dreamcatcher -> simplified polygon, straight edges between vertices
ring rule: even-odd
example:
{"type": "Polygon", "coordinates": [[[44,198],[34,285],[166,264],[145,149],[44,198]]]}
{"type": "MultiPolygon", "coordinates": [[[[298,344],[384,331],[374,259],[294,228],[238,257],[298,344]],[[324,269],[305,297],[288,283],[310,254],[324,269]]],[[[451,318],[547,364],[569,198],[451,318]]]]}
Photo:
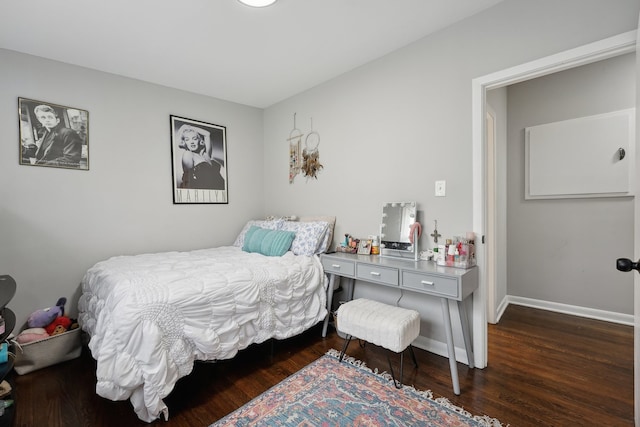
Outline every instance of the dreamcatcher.
{"type": "Polygon", "coordinates": [[[294,125],[288,139],[289,145],[289,180],[290,184],[294,182],[295,176],[300,172],[301,168],[300,149],[301,145],[301,141],[303,134],[300,130],[296,128],[296,113],[294,113],[294,125]]]}
{"type": "Polygon", "coordinates": [[[302,168],[303,174],[307,177],[317,178],[317,174],[323,167],[319,160],[319,153],[318,148],[320,141],[320,137],[318,133],[313,130],[313,121],[311,118],[311,131],[305,139],[305,147],[302,153],[303,162],[302,163],[302,168]]]}

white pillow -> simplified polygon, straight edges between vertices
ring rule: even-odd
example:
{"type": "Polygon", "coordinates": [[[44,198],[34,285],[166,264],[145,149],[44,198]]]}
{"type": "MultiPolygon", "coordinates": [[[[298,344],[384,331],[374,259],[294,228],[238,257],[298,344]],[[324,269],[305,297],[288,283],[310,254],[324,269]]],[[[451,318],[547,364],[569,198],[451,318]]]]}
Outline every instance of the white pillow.
{"type": "Polygon", "coordinates": [[[249,220],[245,225],[234,241],[233,246],[239,247],[243,247],[244,243],[245,236],[250,227],[254,225],[261,228],[273,230],[278,230],[284,221],[279,219],[277,220],[249,220]]]}
{"type": "Polygon", "coordinates": [[[299,222],[285,221],[280,225],[280,230],[293,231],[297,234],[291,246],[291,251],[296,255],[304,255],[309,256],[321,253],[322,245],[325,240],[329,223],[324,221],[306,222],[299,222]]]}
{"type": "Polygon", "coordinates": [[[333,241],[334,229],[336,220],[336,216],[301,216],[299,219],[300,222],[307,222],[324,221],[328,223],[329,225],[325,234],[323,241],[318,249],[318,253],[325,253],[331,250],[331,246],[333,241]]]}

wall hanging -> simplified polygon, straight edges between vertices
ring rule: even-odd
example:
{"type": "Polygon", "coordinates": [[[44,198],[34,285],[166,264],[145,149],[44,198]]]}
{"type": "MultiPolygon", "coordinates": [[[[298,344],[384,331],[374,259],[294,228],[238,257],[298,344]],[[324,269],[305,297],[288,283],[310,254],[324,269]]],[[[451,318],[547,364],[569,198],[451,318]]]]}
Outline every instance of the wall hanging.
{"type": "Polygon", "coordinates": [[[311,129],[304,140],[304,148],[302,148],[302,140],[305,134],[296,127],[296,113],[294,113],[294,124],[287,140],[289,144],[289,183],[293,184],[296,176],[301,173],[308,178],[313,178],[317,179],[317,174],[323,167],[319,160],[319,149],[320,137],[319,133],[313,130],[313,119],[311,119],[311,129]]]}
{"type": "Polygon", "coordinates": [[[296,113],[294,113],[294,123],[292,131],[290,132],[288,140],[289,144],[289,180],[290,184],[294,182],[295,177],[300,173],[301,167],[301,160],[300,156],[301,142],[303,134],[296,126],[296,113]]]}
{"type": "Polygon", "coordinates": [[[319,153],[318,149],[320,141],[320,135],[315,131],[313,131],[313,119],[311,119],[311,131],[305,139],[305,147],[302,154],[303,160],[302,168],[303,174],[307,177],[317,178],[317,174],[323,167],[319,160],[319,153]]]}
{"type": "Polygon", "coordinates": [[[18,98],[19,128],[19,161],[20,165],[43,166],[83,170],[89,170],[89,158],[88,154],[89,140],[89,116],[88,111],[47,102],[23,98],[18,98]]]}
{"type": "Polygon", "coordinates": [[[172,172],[173,204],[228,204],[228,185],[226,153],[226,127],[171,115],[170,117],[171,127],[172,172]]]}

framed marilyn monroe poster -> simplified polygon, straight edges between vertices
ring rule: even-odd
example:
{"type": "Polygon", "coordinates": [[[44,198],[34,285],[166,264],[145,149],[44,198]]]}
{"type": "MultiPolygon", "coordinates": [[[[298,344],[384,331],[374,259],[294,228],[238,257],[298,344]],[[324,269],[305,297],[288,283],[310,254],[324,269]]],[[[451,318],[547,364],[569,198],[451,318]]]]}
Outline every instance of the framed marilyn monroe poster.
{"type": "Polygon", "coordinates": [[[228,204],[228,181],[226,167],[226,127],[171,115],[170,119],[171,129],[172,175],[173,199],[174,204],[228,204]]]}

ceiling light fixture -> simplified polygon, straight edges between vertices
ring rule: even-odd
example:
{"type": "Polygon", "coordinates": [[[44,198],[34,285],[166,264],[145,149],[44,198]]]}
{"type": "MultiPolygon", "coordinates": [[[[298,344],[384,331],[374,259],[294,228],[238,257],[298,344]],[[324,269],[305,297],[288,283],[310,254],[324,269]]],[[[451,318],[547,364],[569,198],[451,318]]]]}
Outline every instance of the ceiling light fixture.
{"type": "Polygon", "coordinates": [[[248,6],[255,7],[265,7],[270,5],[276,2],[276,0],[238,0],[242,3],[248,6]]]}

